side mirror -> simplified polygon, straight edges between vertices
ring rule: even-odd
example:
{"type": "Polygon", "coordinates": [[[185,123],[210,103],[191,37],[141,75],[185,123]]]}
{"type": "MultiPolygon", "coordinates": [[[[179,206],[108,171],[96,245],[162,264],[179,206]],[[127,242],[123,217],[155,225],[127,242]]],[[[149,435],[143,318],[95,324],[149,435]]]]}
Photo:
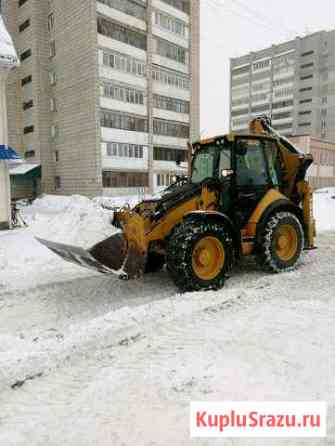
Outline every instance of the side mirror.
{"type": "Polygon", "coordinates": [[[235,172],[231,169],[223,169],[221,172],[221,177],[223,178],[227,178],[233,175],[234,173],[235,172]]]}

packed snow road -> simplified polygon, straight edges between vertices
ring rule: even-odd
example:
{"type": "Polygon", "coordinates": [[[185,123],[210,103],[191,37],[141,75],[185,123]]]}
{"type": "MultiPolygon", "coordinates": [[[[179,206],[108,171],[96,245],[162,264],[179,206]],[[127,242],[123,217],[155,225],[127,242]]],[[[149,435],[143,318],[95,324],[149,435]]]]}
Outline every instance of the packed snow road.
{"type": "MultiPolygon", "coordinates": [[[[61,209],[64,235],[53,224],[48,212],[42,217],[37,217],[28,230],[0,233],[0,445],[12,446],[83,446],[226,445],[232,446],[275,445],[330,445],[335,443],[335,326],[335,232],[323,232],[317,239],[318,250],[305,254],[297,271],[280,275],[268,275],[258,271],[252,261],[245,262],[237,268],[224,289],[218,292],[178,294],[165,272],[145,277],[143,281],[123,282],[113,277],[99,275],[62,262],[33,239],[37,227],[53,233],[55,237],[79,237],[77,230],[71,234],[68,228],[86,226],[87,217],[94,224],[94,219],[85,203],[75,212],[61,209]],[[191,400],[325,400],[328,404],[328,438],[323,440],[191,440],[189,434],[189,404],[191,400]]],[[[92,232],[79,242],[89,245],[97,235],[92,232]]],[[[101,215],[100,232],[111,229],[103,225],[105,215],[101,215]]],[[[332,210],[329,203],[322,208],[329,218],[332,210]]]]}

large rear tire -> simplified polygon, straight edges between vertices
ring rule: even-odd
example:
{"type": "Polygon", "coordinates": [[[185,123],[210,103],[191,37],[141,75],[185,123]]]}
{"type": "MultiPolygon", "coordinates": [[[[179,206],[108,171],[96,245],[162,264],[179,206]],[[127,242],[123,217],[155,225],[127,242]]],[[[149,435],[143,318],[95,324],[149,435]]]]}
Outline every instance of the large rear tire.
{"type": "Polygon", "coordinates": [[[198,221],[193,219],[188,219],[176,228],[169,241],[167,252],[167,262],[168,270],[173,280],[177,286],[182,292],[215,289],[221,289],[224,285],[226,271],[231,268],[233,259],[233,245],[232,238],[229,232],[222,224],[215,222],[198,221]]]}
{"type": "Polygon", "coordinates": [[[304,233],[299,219],[293,214],[289,212],[280,212],[270,217],[264,229],[258,249],[257,261],[264,271],[278,273],[291,271],[295,269],[301,255],[304,245],[304,233]]]}

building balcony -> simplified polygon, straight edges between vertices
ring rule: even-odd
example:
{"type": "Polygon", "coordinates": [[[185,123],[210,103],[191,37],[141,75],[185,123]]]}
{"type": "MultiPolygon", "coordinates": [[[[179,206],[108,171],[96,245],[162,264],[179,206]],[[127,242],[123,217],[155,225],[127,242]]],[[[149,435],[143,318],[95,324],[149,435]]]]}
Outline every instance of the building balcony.
{"type": "Polygon", "coordinates": [[[176,162],[172,161],[154,161],[153,164],[153,170],[156,172],[168,172],[181,174],[186,172],[188,167],[188,166],[186,162],[181,163],[179,167],[176,162]]]}
{"type": "Polygon", "coordinates": [[[130,73],[126,72],[122,72],[120,71],[104,65],[103,66],[102,61],[99,65],[99,78],[107,80],[114,80],[120,82],[120,80],[125,83],[126,83],[135,87],[139,87],[143,89],[147,89],[147,80],[145,77],[134,75],[130,73]]]}
{"type": "Polygon", "coordinates": [[[152,30],[154,35],[159,37],[183,48],[188,49],[189,47],[189,38],[187,37],[182,37],[159,26],[155,24],[153,24],[153,30],[152,30]]]}
{"type": "Polygon", "coordinates": [[[142,172],[148,170],[148,166],[147,151],[146,152],[146,159],[129,158],[115,157],[107,156],[106,152],[104,148],[105,144],[102,144],[102,170],[125,171],[137,171],[142,172]]]}
{"type": "Polygon", "coordinates": [[[184,64],[169,58],[161,56],[157,54],[153,54],[152,56],[152,60],[154,64],[171,69],[172,70],[180,72],[185,74],[189,74],[189,64],[184,64]]]}
{"type": "Polygon", "coordinates": [[[157,135],[153,135],[153,144],[158,146],[167,147],[172,147],[174,146],[187,149],[187,147],[188,139],[174,137],[168,136],[157,135]]]}
{"type": "Polygon", "coordinates": [[[190,19],[189,15],[180,10],[175,8],[161,0],[153,0],[152,5],[153,7],[181,20],[187,23],[188,24],[190,24],[190,19]]]}
{"type": "Polygon", "coordinates": [[[153,110],[153,114],[154,118],[156,118],[173,121],[178,122],[186,123],[189,124],[190,122],[190,115],[188,114],[179,113],[171,111],[154,108],[153,110]]]}
{"type": "Polygon", "coordinates": [[[153,81],[153,93],[159,94],[159,95],[171,97],[182,100],[189,101],[191,100],[191,91],[189,90],[181,89],[161,82],[155,81],[153,81]]]}
{"type": "Polygon", "coordinates": [[[128,44],[119,41],[103,35],[98,33],[98,47],[105,48],[116,51],[122,54],[125,54],[131,56],[140,60],[146,60],[146,51],[128,44]]]}
{"type": "Polygon", "coordinates": [[[105,97],[100,97],[100,107],[104,109],[111,110],[117,110],[121,112],[129,113],[143,116],[147,116],[148,112],[147,111],[147,106],[145,105],[134,104],[126,102],[119,101],[111,98],[105,97]]]}
{"type": "Polygon", "coordinates": [[[125,25],[133,27],[143,31],[147,31],[147,26],[145,21],[143,20],[127,14],[102,3],[97,0],[97,12],[105,17],[110,18],[125,25]]]}
{"type": "Polygon", "coordinates": [[[111,128],[101,127],[101,140],[105,142],[120,142],[140,145],[147,146],[149,141],[148,138],[148,133],[129,131],[111,128]]]}

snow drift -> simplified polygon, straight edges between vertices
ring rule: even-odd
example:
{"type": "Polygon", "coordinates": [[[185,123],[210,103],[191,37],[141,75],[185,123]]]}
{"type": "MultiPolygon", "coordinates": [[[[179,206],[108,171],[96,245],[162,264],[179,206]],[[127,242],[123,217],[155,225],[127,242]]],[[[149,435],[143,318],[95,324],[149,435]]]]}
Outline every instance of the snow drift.
{"type": "Polygon", "coordinates": [[[335,188],[326,188],[318,190],[314,193],[314,213],[316,220],[317,232],[335,231],[335,188]]]}

